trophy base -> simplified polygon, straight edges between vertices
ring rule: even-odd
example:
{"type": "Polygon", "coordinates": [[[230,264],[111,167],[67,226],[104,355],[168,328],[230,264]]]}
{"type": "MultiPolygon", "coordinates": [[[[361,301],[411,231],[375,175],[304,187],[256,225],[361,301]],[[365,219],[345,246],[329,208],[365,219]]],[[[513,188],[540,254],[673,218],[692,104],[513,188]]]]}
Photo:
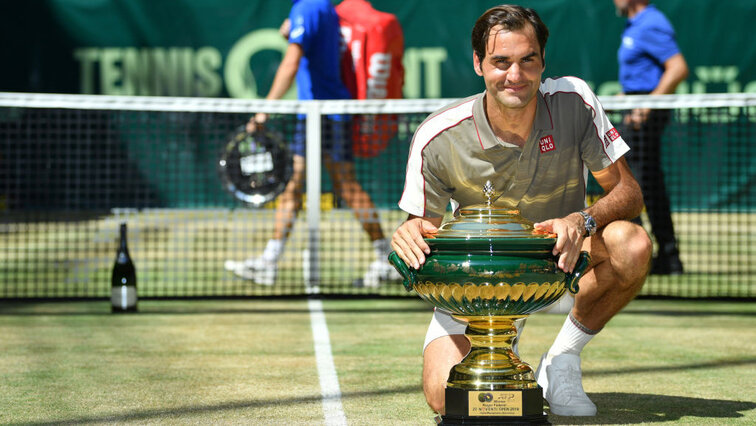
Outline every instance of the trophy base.
{"type": "Polygon", "coordinates": [[[445,426],[458,425],[499,425],[503,424],[512,425],[550,425],[543,410],[543,392],[540,386],[534,389],[488,390],[471,390],[452,388],[446,388],[445,395],[445,402],[446,414],[440,418],[443,420],[440,424],[445,426]]]}

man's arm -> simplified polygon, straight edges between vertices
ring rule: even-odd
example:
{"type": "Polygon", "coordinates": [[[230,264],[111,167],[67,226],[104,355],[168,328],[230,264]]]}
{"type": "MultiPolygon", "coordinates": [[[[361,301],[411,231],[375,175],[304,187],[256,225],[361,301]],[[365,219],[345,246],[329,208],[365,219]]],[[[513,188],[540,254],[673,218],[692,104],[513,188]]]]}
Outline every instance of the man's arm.
{"type": "MultiPolygon", "coordinates": [[[[294,43],[290,43],[280,64],[277,70],[270,90],[266,98],[268,100],[273,100],[282,98],[292,85],[297,73],[301,59],[304,55],[304,51],[301,45],[294,43]]],[[[247,123],[247,132],[254,132],[257,124],[264,123],[267,119],[267,113],[258,113],[247,123]]]]}
{"type": "MultiPolygon", "coordinates": [[[[596,219],[598,229],[615,220],[628,220],[638,216],[642,210],[644,204],[641,190],[630,169],[624,157],[604,169],[592,173],[597,182],[604,191],[604,195],[591,206],[584,210],[596,219]]],[[[579,214],[573,214],[580,218],[581,227],[584,221],[579,214]]]]}
{"type": "MultiPolygon", "coordinates": [[[[677,53],[664,62],[664,71],[655,89],[650,94],[652,95],[673,94],[679,84],[687,78],[689,74],[688,66],[682,53],[677,53]]],[[[651,109],[644,108],[635,108],[627,119],[637,130],[647,119],[651,109]]]]}
{"type": "Polygon", "coordinates": [[[425,255],[430,254],[430,248],[424,240],[424,237],[432,235],[436,233],[444,217],[431,218],[409,215],[408,219],[397,229],[393,235],[391,244],[393,249],[408,266],[418,269],[425,262],[425,255]]]}
{"type": "MultiPolygon", "coordinates": [[[[639,215],[643,207],[643,198],[640,188],[624,158],[599,171],[593,172],[594,177],[604,191],[604,195],[585,211],[594,217],[599,229],[616,220],[629,220],[639,215]]],[[[557,234],[557,241],[553,251],[554,255],[559,255],[558,266],[565,271],[572,272],[579,256],[585,232],[584,219],[579,213],[575,212],[563,218],[549,220],[535,224],[536,229],[540,229],[557,234]]]]}
{"type": "Polygon", "coordinates": [[[289,43],[286,52],[277,70],[270,90],[265,99],[273,100],[282,98],[290,88],[294,80],[298,70],[300,61],[304,54],[302,46],[296,43],[289,43]]]}
{"type": "Polygon", "coordinates": [[[689,73],[688,66],[682,53],[677,53],[665,61],[664,66],[664,71],[657,86],[650,94],[654,95],[661,94],[673,94],[679,84],[688,77],[689,73]]]}

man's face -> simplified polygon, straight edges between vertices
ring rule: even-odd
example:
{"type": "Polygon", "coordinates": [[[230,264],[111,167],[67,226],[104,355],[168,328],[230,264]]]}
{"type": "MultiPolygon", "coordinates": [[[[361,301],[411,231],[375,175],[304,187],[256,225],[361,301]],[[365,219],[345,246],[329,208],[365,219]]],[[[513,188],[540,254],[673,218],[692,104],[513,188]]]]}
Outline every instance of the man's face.
{"type": "Polygon", "coordinates": [[[481,61],[474,53],[474,64],[476,73],[484,78],[485,85],[489,100],[496,101],[501,107],[510,108],[524,108],[532,101],[538,91],[544,67],[540,52],[540,48],[532,26],[526,26],[523,30],[511,31],[503,30],[499,27],[493,27],[488,39],[485,58],[481,61]]]}
{"type": "Polygon", "coordinates": [[[615,5],[616,11],[617,16],[623,17],[627,17],[628,15],[630,0],[613,0],[615,5]]]}

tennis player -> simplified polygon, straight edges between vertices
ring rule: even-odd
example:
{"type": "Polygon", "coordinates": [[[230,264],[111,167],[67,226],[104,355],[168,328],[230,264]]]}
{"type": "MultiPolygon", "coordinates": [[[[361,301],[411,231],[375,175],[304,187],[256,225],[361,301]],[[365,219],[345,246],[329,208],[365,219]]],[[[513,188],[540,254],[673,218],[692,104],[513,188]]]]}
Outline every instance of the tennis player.
{"type": "MultiPolygon", "coordinates": [[[[298,100],[329,99],[348,99],[352,96],[342,81],[340,68],[341,60],[339,19],[333,6],[329,0],[294,0],[289,17],[282,25],[280,31],[288,40],[288,46],[266,99],[281,99],[296,79],[298,100]]],[[[353,159],[351,120],[345,115],[331,115],[324,117],[322,125],[324,164],[332,179],[334,189],[353,211],[373,245],[375,257],[362,279],[365,287],[378,287],[382,282],[390,279],[399,280],[400,276],[387,260],[391,245],[382,231],[376,209],[368,193],[364,191],[356,178],[353,159]]],[[[278,200],[273,238],[269,240],[262,254],[242,261],[229,260],[225,261],[225,268],[240,277],[252,280],[261,285],[274,285],[277,274],[277,264],[284,250],[285,243],[292,228],[296,215],[302,209],[302,198],[305,181],[305,153],[306,149],[304,116],[299,118],[292,148],[294,163],[292,177],[278,200]]],[[[248,123],[247,130],[252,132],[267,121],[267,114],[257,113],[248,123]]]]}
{"type": "MultiPolygon", "coordinates": [[[[550,349],[542,356],[536,375],[552,413],[567,416],[593,416],[598,410],[583,389],[581,375],[581,353],[584,347],[639,291],[648,273],[652,244],[643,228],[626,220],[636,217],[643,207],[642,193],[623,157],[629,148],[611,124],[600,103],[584,81],[574,77],[542,79],[548,29],[534,10],[506,4],[488,10],[476,21],[472,33],[474,71],[485,81],[484,92],[451,104],[430,115],[415,132],[408,160],[405,187],[399,205],[410,217],[393,234],[392,247],[407,264],[418,269],[431,250],[422,238],[436,231],[450,202],[453,209],[487,201],[482,189],[486,181],[492,181],[497,197],[494,206],[519,209],[523,216],[535,222],[535,228],[558,234],[554,250],[560,269],[572,272],[581,250],[589,251],[593,264],[580,281],[574,304],[550,349]],[[586,207],[586,182],[589,170],[605,192],[593,206],[586,207]]],[[[434,411],[444,414],[444,391],[450,368],[461,361],[471,347],[464,334],[466,325],[438,308],[434,313],[424,347],[423,385],[427,402],[434,411]]]]}

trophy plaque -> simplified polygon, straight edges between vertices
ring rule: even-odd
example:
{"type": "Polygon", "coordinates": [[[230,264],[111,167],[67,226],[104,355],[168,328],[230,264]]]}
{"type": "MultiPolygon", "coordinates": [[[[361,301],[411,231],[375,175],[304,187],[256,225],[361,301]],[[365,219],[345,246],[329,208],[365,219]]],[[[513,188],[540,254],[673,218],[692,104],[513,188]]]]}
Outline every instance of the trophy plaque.
{"type": "Polygon", "coordinates": [[[518,334],[513,322],[555,302],[567,291],[578,292],[578,281],[590,263],[589,253],[582,252],[574,271],[568,274],[557,267],[557,257],[552,254],[557,235],[534,230],[532,222],[522,218],[517,210],[492,207],[490,185],[485,186],[488,203],[460,209],[458,216],[442,225],[436,235],[425,239],[432,250],[419,270],[412,269],[393,251],[388,259],[402,276],[406,291],[414,290],[418,295],[438,309],[445,310],[456,318],[468,322],[465,334],[471,343],[471,350],[465,358],[451,369],[445,391],[445,413],[442,417],[442,425],[549,424],[544,413],[542,389],[535,380],[533,369],[513,352],[512,345],[518,334]]]}

